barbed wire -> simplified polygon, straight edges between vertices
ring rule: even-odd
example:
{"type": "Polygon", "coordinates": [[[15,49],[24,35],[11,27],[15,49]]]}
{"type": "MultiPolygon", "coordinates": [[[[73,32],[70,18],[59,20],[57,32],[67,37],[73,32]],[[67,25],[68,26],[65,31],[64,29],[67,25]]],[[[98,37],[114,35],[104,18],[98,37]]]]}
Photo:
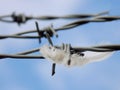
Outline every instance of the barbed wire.
{"type": "Polygon", "coordinates": [[[37,36],[19,36],[21,35],[33,33],[36,33],[38,31],[36,30],[31,30],[25,31],[10,35],[0,35],[0,39],[11,38],[17,38],[26,39],[24,38],[29,39],[35,39],[45,37],[44,33],[46,32],[49,33],[50,36],[52,37],[54,35],[58,36],[57,35],[56,31],[57,33],[57,31],[66,30],[77,27],[78,26],[92,22],[108,22],[116,20],[119,20],[120,18],[120,16],[96,16],[98,17],[89,18],[75,21],[62,26],[58,28],[53,28],[53,25],[51,25],[42,29],[41,31],[40,29],[41,37],[37,36]]]}
{"type": "MultiPolygon", "coordinates": [[[[70,47],[70,49],[71,51],[80,52],[90,51],[95,52],[104,52],[119,51],[120,49],[120,44],[116,45],[102,45],[98,46],[84,47],[70,47]]],[[[41,55],[36,56],[38,55],[27,55],[33,53],[40,51],[40,48],[36,48],[31,50],[30,50],[22,52],[21,52],[14,54],[0,54],[0,59],[9,58],[24,59],[43,59],[45,58],[41,55]]],[[[61,46],[54,46],[57,48],[61,48],[61,46]]]]}
{"type": "Polygon", "coordinates": [[[26,23],[27,21],[32,19],[41,20],[47,20],[62,19],[79,19],[83,18],[94,17],[106,14],[110,13],[107,11],[103,11],[105,12],[101,12],[96,14],[75,14],[71,15],[59,16],[51,16],[53,15],[49,16],[27,16],[24,14],[17,14],[14,12],[10,15],[8,15],[0,16],[0,21],[10,23],[17,23],[18,25],[26,23]],[[7,19],[10,18],[11,18],[11,20],[7,19]]]}
{"type": "MultiPolygon", "coordinates": [[[[119,20],[120,18],[120,16],[99,16],[104,13],[100,13],[102,14],[99,13],[97,16],[97,14],[95,15],[88,16],[93,18],[91,18],[81,19],[67,24],[62,26],[58,28],[53,28],[53,27],[52,23],[50,26],[46,27],[41,30],[39,30],[37,22],[36,25],[37,30],[36,28],[36,30],[32,30],[21,32],[15,34],[9,35],[0,35],[0,39],[11,38],[32,39],[38,39],[43,37],[47,38],[50,44],[50,41],[52,45],[52,42],[48,39],[51,37],[54,35],[57,37],[58,36],[56,32],[59,31],[63,30],[67,30],[78,26],[81,25],[86,24],[90,22],[109,22],[115,20],[119,20]],[[37,36],[22,36],[25,34],[35,33],[36,32],[40,34],[37,36]],[[92,16],[96,16],[94,17],[92,16]],[[47,35],[48,33],[48,37],[47,35]]],[[[70,47],[70,50],[76,52],[83,52],[87,51],[100,52],[105,52],[116,51],[120,50],[120,45],[103,45],[99,46],[85,47],[70,47]]],[[[38,56],[34,55],[36,56],[26,55],[28,54],[35,53],[33,52],[37,52],[41,49],[38,48],[36,48],[34,49],[18,53],[12,54],[0,54],[0,57],[1,59],[6,58],[23,58],[27,59],[25,58],[31,59],[29,58],[34,59],[41,59],[39,58],[43,59],[44,57],[40,55],[38,56]]],[[[1,18],[10,16],[8,15],[4,16],[2,16],[1,15],[0,20],[2,20],[1,18]]],[[[61,46],[60,46],[56,46],[54,47],[61,48],[61,46]]]]}
{"type": "MultiPolygon", "coordinates": [[[[48,41],[51,46],[56,49],[57,48],[61,49],[62,51],[63,49],[67,50],[67,53],[69,53],[68,60],[67,64],[70,65],[71,61],[71,56],[69,55],[74,55],[74,54],[78,55],[82,57],[85,56],[85,53],[82,53],[87,51],[96,52],[110,52],[119,51],[120,49],[120,44],[116,45],[103,45],[87,47],[73,47],[69,44],[64,44],[64,43],[60,46],[54,46],[52,41],[51,38],[51,37],[55,35],[57,38],[58,36],[57,32],[62,30],[66,30],[74,28],[78,26],[86,24],[92,22],[108,22],[120,19],[120,16],[100,16],[106,14],[109,12],[101,12],[103,13],[93,14],[83,14],[75,15],[57,16],[41,16],[39,17],[27,16],[23,14],[19,14],[17,15],[14,13],[11,15],[0,16],[0,21],[14,23],[12,22],[16,22],[19,25],[23,23],[27,23],[25,22],[31,19],[44,20],[62,19],[80,19],[76,21],[66,24],[58,28],[53,28],[53,26],[52,24],[49,26],[42,29],[39,29],[39,26],[37,22],[35,22],[36,28],[36,30],[32,30],[21,32],[15,34],[9,35],[0,35],[0,39],[12,38],[29,39],[39,39],[39,43],[41,43],[41,38],[46,37],[48,41]],[[34,33],[37,32],[38,34],[38,36],[24,36],[24,34],[27,34],[34,33]],[[13,19],[11,20],[9,20],[3,18],[7,18],[10,17],[13,19]],[[81,19],[80,18],[83,18],[81,19]]],[[[10,58],[19,59],[45,59],[44,55],[45,54],[41,55],[28,55],[39,51],[41,51],[41,54],[42,54],[42,48],[34,48],[34,49],[17,53],[11,54],[0,54],[0,59],[10,58]]],[[[52,64],[52,77],[55,73],[55,69],[57,61],[52,64]]],[[[49,54],[48,58],[50,56],[49,54]]],[[[58,55],[57,56],[58,58],[58,55]]]]}

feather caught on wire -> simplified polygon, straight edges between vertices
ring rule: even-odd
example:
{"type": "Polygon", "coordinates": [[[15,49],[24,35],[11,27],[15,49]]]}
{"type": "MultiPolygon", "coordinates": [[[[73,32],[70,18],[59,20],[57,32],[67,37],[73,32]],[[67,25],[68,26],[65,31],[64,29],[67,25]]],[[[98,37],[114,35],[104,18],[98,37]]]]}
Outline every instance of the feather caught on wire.
{"type": "MultiPolygon", "coordinates": [[[[38,30],[34,30],[26,31],[22,32],[11,35],[0,35],[0,39],[11,38],[16,38],[33,39],[39,39],[39,43],[41,42],[41,38],[46,37],[50,45],[45,45],[41,47],[36,49],[31,50],[18,53],[14,54],[0,54],[0,59],[9,58],[13,58],[30,59],[48,59],[52,61],[53,62],[52,67],[52,75],[56,74],[55,73],[55,68],[56,64],[62,64],[69,67],[76,66],[80,66],[88,64],[94,62],[96,62],[104,60],[111,56],[114,52],[120,50],[120,45],[105,45],[89,47],[71,47],[71,45],[69,44],[64,44],[60,47],[58,46],[54,46],[52,41],[51,38],[54,34],[57,38],[58,36],[57,31],[70,29],[76,27],[80,25],[86,24],[90,22],[107,22],[120,19],[120,16],[100,16],[106,13],[98,13],[100,14],[85,16],[84,14],[84,18],[86,19],[82,19],[69,23],[58,28],[53,28],[53,25],[51,25],[42,29],[39,29],[38,23],[36,21],[36,29],[38,30]],[[35,33],[33,32],[38,32],[38,36],[22,36],[22,35],[31,33],[35,33]],[[29,55],[28,54],[36,52],[39,51],[42,55],[35,56],[29,55]],[[85,18],[87,17],[92,17],[90,18],[85,18]]],[[[6,19],[6,22],[15,22],[19,24],[24,23],[28,20],[33,18],[29,18],[22,14],[21,14],[17,16],[14,12],[12,15],[13,20],[11,21],[7,21],[6,19]]],[[[82,16],[76,15],[70,15],[61,17],[53,16],[40,17],[38,18],[40,19],[47,20],[63,18],[64,19],[79,18],[82,16]]],[[[0,21],[5,21],[5,20],[1,18],[5,18],[5,16],[1,16],[0,19],[0,21]]],[[[37,18],[35,18],[33,19],[39,19],[37,18]]],[[[9,15],[8,16],[9,18],[9,15]]]]}
{"type": "Polygon", "coordinates": [[[45,45],[40,48],[40,52],[43,56],[44,57],[49,60],[50,60],[55,63],[58,64],[65,64],[63,65],[71,67],[74,66],[81,66],[92,62],[96,62],[104,60],[109,57],[113,54],[113,51],[107,52],[84,52],[84,56],[82,56],[81,57],[80,52],[74,53],[71,54],[64,49],[57,48],[53,46],[45,45]],[[71,60],[70,63],[71,64],[68,64],[69,60],[71,60]]]}

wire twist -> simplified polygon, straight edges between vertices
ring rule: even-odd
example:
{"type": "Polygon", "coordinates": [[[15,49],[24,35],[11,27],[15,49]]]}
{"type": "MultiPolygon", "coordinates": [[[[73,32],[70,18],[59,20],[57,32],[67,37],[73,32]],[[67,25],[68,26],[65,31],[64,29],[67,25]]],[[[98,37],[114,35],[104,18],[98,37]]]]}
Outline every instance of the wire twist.
{"type": "MultiPolygon", "coordinates": [[[[120,49],[120,45],[119,44],[117,45],[102,45],[98,46],[84,47],[70,47],[70,52],[74,52],[73,51],[77,53],[78,52],[92,51],[93,52],[104,52],[119,51],[120,49]]],[[[26,51],[13,54],[0,54],[0,59],[7,58],[16,58],[27,59],[31,59],[29,58],[34,59],[44,59],[44,57],[40,55],[38,56],[34,55],[36,56],[29,56],[28,54],[34,53],[40,51],[40,48],[36,48],[31,50],[26,51]]],[[[62,46],[54,46],[57,48],[62,48],[62,46]]]]}
{"type": "MultiPolygon", "coordinates": [[[[94,18],[92,14],[92,18],[89,18],[75,21],[62,26],[58,28],[53,28],[53,25],[48,26],[50,27],[45,27],[45,28],[41,30],[40,31],[38,27],[37,30],[33,30],[27,31],[22,32],[11,35],[0,35],[0,39],[11,38],[21,38],[32,39],[36,39],[44,37],[48,38],[48,39],[48,41],[52,43],[49,39],[51,37],[54,35],[58,36],[56,32],[58,31],[70,29],[76,27],[80,25],[86,24],[90,22],[107,22],[115,20],[119,20],[120,18],[120,16],[105,16],[95,15],[95,16],[94,18]],[[37,32],[38,29],[40,35],[38,36],[20,36],[26,34],[33,33],[37,32]]],[[[102,45],[104,46],[100,46],[86,47],[70,47],[70,52],[83,52],[87,51],[102,52],[116,51],[120,50],[120,45],[102,45]]],[[[44,58],[41,56],[30,56],[26,55],[28,54],[39,51],[38,47],[37,49],[30,50],[28,51],[22,52],[15,54],[12,55],[8,54],[0,54],[0,57],[1,59],[6,58],[44,58]]],[[[26,22],[25,18],[27,17],[23,15],[19,15],[19,18],[22,18],[18,20],[18,16],[17,16],[13,13],[12,17],[15,19],[13,20],[14,22],[21,21],[18,23],[24,22],[22,21],[26,22]]],[[[5,15],[7,16],[2,16],[1,15],[0,20],[2,20],[1,18],[7,17],[10,15],[5,15]]],[[[60,48],[61,48],[63,47],[57,46],[55,47],[60,48]]],[[[89,17],[91,17],[90,15],[89,17]]],[[[69,17],[70,19],[70,16],[69,17]]]]}
{"type": "MultiPolygon", "coordinates": [[[[53,25],[51,25],[42,29],[40,32],[42,33],[41,38],[46,36],[44,34],[45,32],[50,33],[48,34],[52,37],[54,35],[56,35],[57,38],[58,36],[57,32],[56,34],[57,31],[66,30],[77,27],[78,26],[92,22],[108,22],[116,20],[119,20],[120,18],[120,16],[98,16],[90,19],[89,18],[87,19],[78,20],[67,24],[62,26],[58,28],[53,28],[53,25]]],[[[19,38],[34,39],[39,38],[39,36],[19,36],[21,35],[33,33],[36,33],[38,31],[36,30],[27,30],[29,31],[20,32],[15,34],[9,35],[0,35],[0,39],[11,38],[19,38]]]]}
{"type": "Polygon", "coordinates": [[[75,14],[71,15],[59,16],[27,16],[24,14],[17,14],[14,12],[10,15],[8,15],[0,16],[0,21],[4,22],[13,23],[14,23],[14,22],[18,24],[18,25],[26,23],[27,21],[32,19],[41,20],[47,20],[62,19],[79,19],[83,18],[94,17],[102,15],[108,14],[108,11],[103,11],[105,12],[101,12],[97,14],[75,14]],[[10,18],[13,20],[8,20],[4,18],[10,18]]]}

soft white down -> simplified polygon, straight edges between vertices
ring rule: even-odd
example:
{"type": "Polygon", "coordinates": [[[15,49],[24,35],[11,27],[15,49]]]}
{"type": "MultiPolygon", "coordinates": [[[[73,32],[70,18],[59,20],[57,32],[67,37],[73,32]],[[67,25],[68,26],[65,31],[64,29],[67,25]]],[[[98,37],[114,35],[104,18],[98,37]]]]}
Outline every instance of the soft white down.
{"type": "Polygon", "coordinates": [[[45,45],[41,47],[40,48],[40,52],[43,56],[44,57],[49,60],[50,60],[55,63],[58,64],[62,64],[66,66],[72,67],[73,66],[81,66],[89,63],[96,62],[104,60],[113,54],[113,52],[92,52],[90,51],[84,52],[84,56],[82,56],[76,53],[72,54],[71,54],[65,50],[58,48],[57,48],[53,46],[45,45]],[[70,64],[68,64],[68,61],[71,60],[70,64]]]}

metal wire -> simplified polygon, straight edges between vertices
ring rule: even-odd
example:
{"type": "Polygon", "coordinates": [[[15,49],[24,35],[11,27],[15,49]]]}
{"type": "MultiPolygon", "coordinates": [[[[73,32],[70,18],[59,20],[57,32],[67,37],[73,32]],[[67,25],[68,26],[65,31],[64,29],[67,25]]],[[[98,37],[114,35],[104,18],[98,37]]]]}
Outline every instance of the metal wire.
{"type": "Polygon", "coordinates": [[[39,36],[24,36],[12,35],[0,35],[0,39],[11,38],[15,38],[28,39],[37,39],[42,37],[39,36]]]}
{"type": "MultiPolygon", "coordinates": [[[[87,19],[78,20],[70,23],[62,26],[58,28],[54,28],[54,32],[60,31],[63,30],[67,30],[78,26],[92,22],[108,22],[116,20],[119,20],[120,18],[120,16],[96,16],[98,17],[94,17],[90,19],[89,18],[87,19]]],[[[22,32],[21,32],[11,35],[0,35],[0,39],[4,39],[9,37],[10,38],[24,38],[31,39],[35,38],[38,39],[36,38],[40,36],[19,36],[17,35],[22,35],[26,34],[35,33],[38,31],[36,30],[30,30],[22,32]]],[[[43,37],[45,37],[44,32],[49,32],[47,33],[52,34],[50,36],[52,37],[54,33],[53,33],[52,29],[53,31],[53,27],[50,26],[48,27],[43,28],[40,32],[42,33],[41,39],[43,37]]]]}
{"type": "MultiPolygon", "coordinates": [[[[101,45],[99,46],[84,47],[70,47],[70,50],[73,51],[74,50],[76,52],[83,52],[87,51],[100,52],[106,52],[115,51],[119,51],[120,49],[120,45],[101,45]]],[[[0,54],[0,59],[7,58],[13,58],[20,59],[18,58],[23,59],[44,59],[44,57],[40,55],[38,56],[34,55],[36,56],[28,55],[26,54],[30,54],[33,53],[40,51],[40,48],[36,48],[31,50],[30,50],[18,53],[14,54],[0,54]]],[[[54,47],[61,48],[61,46],[60,46],[56,46],[54,47]]]]}
{"type": "Polygon", "coordinates": [[[6,58],[10,58],[21,59],[44,59],[44,57],[39,55],[40,56],[33,56],[21,55],[16,55],[4,54],[0,54],[0,59],[6,58]]]}
{"type": "MultiPolygon", "coordinates": [[[[56,33],[57,31],[66,30],[76,27],[80,25],[86,24],[90,22],[109,22],[115,20],[119,20],[120,18],[120,16],[99,16],[101,14],[95,15],[94,14],[95,17],[92,16],[94,15],[88,16],[90,17],[94,17],[92,18],[88,18],[75,21],[70,23],[54,29],[52,25],[48,27],[46,27],[38,32],[41,33],[41,36],[21,36],[21,35],[33,33],[37,32],[37,30],[31,30],[18,33],[11,35],[0,35],[0,39],[11,38],[16,38],[31,39],[36,39],[44,37],[46,37],[46,32],[49,36],[50,37],[54,36],[52,35],[57,35],[56,33]]],[[[84,47],[70,47],[70,51],[79,52],[91,51],[96,52],[103,52],[116,51],[120,50],[120,45],[102,45],[100,46],[84,47]]],[[[37,52],[41,49],[38,48],[36,48],[34,49],[18,53],[12,54],[0,54],[0,57],[1,59],[6,58],[19,58],[28,59],[26,58],[31,59],[43,59],[44,57],[40,55],[38,56],[34,55],[36,56],[26,55],[28,54],[35,53],[33,52],[37,52]]],[[[74,16],[75,18],[75,15],[71,15],[69,16],[64,16],[65,18],[67,17],[71,18],[71,16],[74,16]]],[[[14,14],[13,13],[12,17],[16,17],[14,16],[18,17],[14,14]]],[[[56,46],[54,47],[61,48],[61,46],[60,46],[56,46]]],[[[1,18],[3,17],[1,15],[0,20],[2,20],[1,18]]],[[[54,17],[53,19],[57,19],[57,16],[56,18],[54,17]]],[[[50,16],[49,19],[47,16],[46,20],[48,18],[49,20],[50,16]]]]}
{"type": "Polygon", "coordinates": [[[108,14],[108,11],[103,11],[105,12],[101,12],[96,14],[75,14],[71,15],[59,16],[35,16],[37,17],[33,16],[27,16],[24,14],[18,14],[18,15],[14,12],[10,15],[8,15],[0,16],[0,21],[5,22],[13,23],[17,23],[19,25],[28,21],[29,20],[33,19],[40,20],[47,20],[62,19],[78,19],[83,18],[94,17],[106,14],[108,14]],[[7,19],[5,18],[11,18],[11,20],[7,19]]]}

